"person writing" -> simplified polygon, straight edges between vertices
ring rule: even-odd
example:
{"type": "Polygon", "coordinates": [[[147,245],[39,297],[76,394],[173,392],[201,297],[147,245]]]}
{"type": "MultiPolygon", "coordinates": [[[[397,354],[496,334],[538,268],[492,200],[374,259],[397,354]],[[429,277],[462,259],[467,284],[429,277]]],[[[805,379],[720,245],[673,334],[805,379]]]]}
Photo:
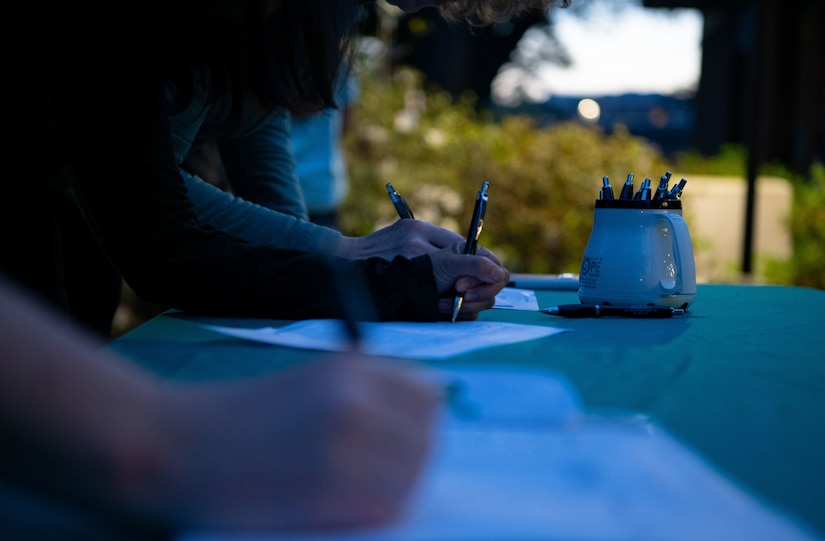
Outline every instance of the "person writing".
{"type": "MultiPolygon", "coordinates": [[[[98,0],[86,0],[69,5],[47,0],[30,7],[15,2],[4,7],[4,20],[20,28],[28,46],[5,46],[2,53],[13,79],[3,103],[3,152],[5,196],[0,214],[0,268],[71,313],[101,305],[91,319],[103,322],[116,304],[115,294],[77,290],[84,279],[99,287],[97,263],[119,273],[142,299],[198,313],[277,318],[341,317],[342,309],[333,290],[333,273],[362,275],[379,319],[433,320],[448,317],[453,292],[466,293],[462,317],[471,318],[494,303],[495,294],[507,283],[508,273],[488,251],[476,256],[462,255],[460,242],[414,257],[332,258],[248,242],[199,222],[178,171],[168,118],[172,112],[185,109],[203,88],[207,100],[225,104],[226,126],[236,125],[249,110],[275,111],[279,106],[298,113],[334,105],[333,84],[361,2],[342,0],[316,7],[316,1],[148,2],[128,12],[134,24],[124,29],[98,24],[97,12],[118,14],[118,9],[98,0]]],[[[472,13],[494,14],[491,4],[485,3],[472,13]]],[[[455,6],[470,13],[469,4],[449,2],[443,8],[455,6]]]]}
{"type": "MultiPolygon", "coordinates": [[[[178,383],[160,380],[101,347],[100,342],[21,291],[26,288],[75,314],[91,305],[96,313],[106,311],[106,296],[77,297],[78,286],[96,282],[92,263],[109,263],[146,297],[204,313],[298,317],[342,314],[334,277],[351,273],[366,280],[380,318],[446,318],[454,290],[465,293],[465,318],[489,305],[508,275],[492,257],[461,256],[459,244],[418,257],[353,261],[258,245],[200,223],[180,176],[169,125],[170,113],[186,108],[205,65],[216,75],[206,95],[222,95],[231,86],[236,108],[260,99],[264,105],[294,108],[327,106],[341,41],[358,1],[298,0],[181,2],[152,0],[127,6],[97,0],[4,2],[0,19],[19,31],[0,35],[8,78],[0,105],[3,194],[0,198],[0,266],[13,276],[0,278],[0,422],[4,437],[1,484],[91,511],[116,523],[175,531],[186,528],[270,530],[325,529],[379,524],[399,515],[427,456],[438,392],[416,373],[351,355],[328,356],[269,375],[226,382],[178,383]],[[255,61],[264,48],[275,71],[257,69],[255,61]],[[276,35],[299,48],[290,50],[282,41],[255,42],[264,35],[276,35]],[[233,51],[250,62],[230,62],[233,51]],[[328,13],[324,22],[303,15],[328,13]],[[260,45],[239,51],[232,49],[244,43],[260,45]]],[[[519,2],[477,4],[483,13],[510,13],[519,2]]],[[[469,15],[477,3],[458,1],[443,4],[469,15]]]]}
{"type": "MultiPolygon", "coordinates": [[[[225,382],[182,383],[161,380],[101,347],[101,342],[20,292],[14,284],[0,277],[0,426],[4,442],[0,449],[0,488],[23,499],[31,489],[49,498],[44,502],[69,503],[79,516],[97,516],[103,529],[115,532],[133,529],[170,533],[183,529],[296,530],[339,528],[382,524],[399,515],[427,457],[439,395],[433,383],[414,370],[351,354],[329,355],[268,375],[225,382]]],[[[0,517],[0,531],[26,538],[48,524],[15,523],[17,517],[0,517]]]]}

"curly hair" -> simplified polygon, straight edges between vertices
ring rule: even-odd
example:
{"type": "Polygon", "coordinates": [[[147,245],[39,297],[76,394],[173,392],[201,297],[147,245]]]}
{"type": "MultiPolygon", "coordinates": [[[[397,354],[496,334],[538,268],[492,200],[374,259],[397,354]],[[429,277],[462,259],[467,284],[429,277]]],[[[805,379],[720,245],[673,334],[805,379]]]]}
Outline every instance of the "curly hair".
{"type": "Polygon", "coordinates": [[[509,20],[520,14],[531,11],[545,11],[556,5],[560,7],[567,7],[571,0],[447,0],[439,9],[442,16],[449,20],[465,19],[472,24],[482,25],[509,20]]]}

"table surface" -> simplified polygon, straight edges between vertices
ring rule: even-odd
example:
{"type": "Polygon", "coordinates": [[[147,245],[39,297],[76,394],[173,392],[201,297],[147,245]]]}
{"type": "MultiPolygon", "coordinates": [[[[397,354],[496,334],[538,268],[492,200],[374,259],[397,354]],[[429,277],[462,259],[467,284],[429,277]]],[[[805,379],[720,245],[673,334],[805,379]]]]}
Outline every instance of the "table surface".
{"type": "MultiPolygon", "coordinates": [[[[696,300],[686,315],[660,320],[616,318],[564,319],[532,311],[485,310],[478,319],[568,328],[574,331],[518,344],[490,348],[450,359],[452,365],[497,365],[539,367],[560,372],[575,386],[588,410],[627,410],[645,413],[741,485],[765,501],[805,521],[821,535],[825,535],[825,291],[804,288],[768,286],[699,285],[696,300]]],[[[117,339],[110,346],[143,366],[168,378],[184,380],[221,379],[254,375],[313,358],[318,353],[254,343],[223,336],[186,321],[162,315],[117,339]]],[[[540,306],[579,302],[574,291],[537,291],[540,306]]]]}

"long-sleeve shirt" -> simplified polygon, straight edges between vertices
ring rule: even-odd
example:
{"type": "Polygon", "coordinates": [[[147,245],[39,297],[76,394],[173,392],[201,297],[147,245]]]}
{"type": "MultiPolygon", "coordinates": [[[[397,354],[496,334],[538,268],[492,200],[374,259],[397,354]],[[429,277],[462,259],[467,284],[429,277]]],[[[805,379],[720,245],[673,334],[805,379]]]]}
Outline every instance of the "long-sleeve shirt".
{"type": "Polygon", "coordinates": [[[221,189],[181,168],[188,195],[194,206],[200,222],[254,243],[321,254],[331,254],[342,236],[339,231],[309,222],[290,142],[290,114],[284,109],[267,116],[247,115],[243,122],[229,134],[222,128],[223,120],[215,107],[211,107],[196,99],[186,110],[170,117],[175,156],[180,164],[190,151],[206,141],[217,143],[228,179],[231,193],[221,189]]]}
{"type": "MultiPolygon", "coordinates": [[[[352,261],[254,244],[200,223],[179,171],[169,124],[166,87],[161,81],[134,79],[126,69],[111,74],[106,94],[89,108],[91,113],[68,144],[54,146],[62,151],[48,159],[64,165],[68,180],[63,189],[83,213],[105,254],[130,286],[142,299],[200,313],[293,319],[342,316],[340,284],[364,283],[378,319],[432,320],[438,318],[436,288],[429,257],[352,261]]],[[[3,157],[11,162],[7,193],[17,215],[50,213],[38,195],[50,188],[48,169],[18,164],[12,155],[3,157]]],[[[24,238],[27,233],[0,214],[0,265],[19,277],[31,263],[13,251],[18,246],[35,246],[43,251],[60,250],[60,231],[52,231],[49,237],[24,238]]],[[[67,261],[65,265],[83,265],[83,261],[67,261]]]]}

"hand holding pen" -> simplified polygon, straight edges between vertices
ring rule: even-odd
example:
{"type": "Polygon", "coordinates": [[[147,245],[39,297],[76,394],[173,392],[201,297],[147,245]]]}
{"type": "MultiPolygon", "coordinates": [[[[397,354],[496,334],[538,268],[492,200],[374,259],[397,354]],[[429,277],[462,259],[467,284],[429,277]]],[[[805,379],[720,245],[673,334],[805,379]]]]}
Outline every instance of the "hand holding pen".
{"type": "MultiPolygon", "coordinates": [[[[409,248],[398,252],[371,254],[390,259],[396,255],[411,257],[428,254],[430,258],[439,294],[455,289],[459,282],[466,292],[472,289],[471,298],[465,303],[462,296],[458,310],[463,306],[466,316],[493,306],[497,294],[508,282],[509,274],[501,265],[500,261],[493,253],[477,244],[477,236],[473,236],[473,242],[467,241],[462,242],[460,236],[452,232],[425,222],[404,218],[412,218],[412,212],[403,197],[388,182],[387,187],[388,193],[401,219],[389,226],[364,238],[375,237],[370,244],[377,243],[382,246],[395,246],[399,244],[398,233],[406,240],[400,243],[409,248]],[[479,257],[465,258],[468,247],[479,257]]],[[[473,222],[484,220],[483,212],[486,207],[486,191],[484,201],[476,203],[473,222]],[[480,204],[482,213],[476,217],[480,204]]],[[[449,312],[453,307],[439,302],[439,311],[449,312]]],[[[480,234],[480,222],[477,228],[480,234]]]]}
{"type": "MultiPolygon", "coordinates": [[[[467,236],[464,249],[464,254],[473,255],[476,253],[479,238],[483,225],[488,199],[488,193],[489,181],[484,181],[478,193],[475,204],[473,214],[467,236]]],[[[454,299],[451,320],[455,322],[462,306],[464,297],[464,293],[458,293],[454,299]]]]}
{"type": "MultiPolygon", "coordinates": [[[[464,237],[454,232],[421,220],[414,219],[412,210],[397,190],[389,182],[386,189],[400,219],[388,226],[361,237],[343,237],[339,243],[340,248],[334,255],[351,259],[364,259],[372,257],[380,257],[389,261],[398,256],[410,258],[432,253],[464,242],[464,237]]],[[[499,258],[480,245],[476,254],[500,264],[499,258]]],[[[460,255],[463,249],[459,248],[454,253],[460,255]]]]}

